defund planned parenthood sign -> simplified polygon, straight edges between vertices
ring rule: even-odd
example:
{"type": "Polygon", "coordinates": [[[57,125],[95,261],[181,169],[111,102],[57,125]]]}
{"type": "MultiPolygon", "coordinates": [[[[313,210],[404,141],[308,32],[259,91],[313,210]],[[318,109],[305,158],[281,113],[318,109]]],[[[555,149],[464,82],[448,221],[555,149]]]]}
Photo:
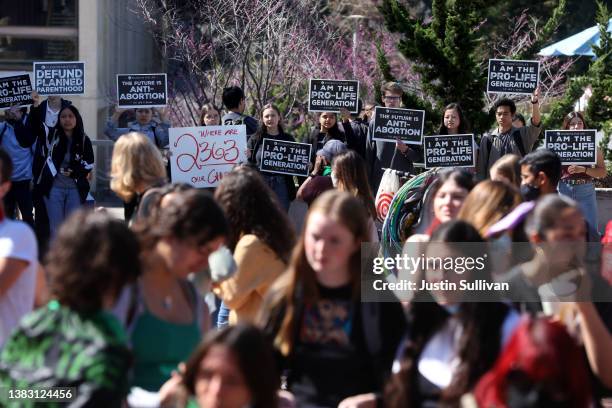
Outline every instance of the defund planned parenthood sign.
{"type": "Polygon", "coordinates": [[[84,62],[34,62],[33,67],[35,84],[34,85],[35,90],[41,95],[80,95],[84,94],[85,80],[85,75],[84,62]]]}

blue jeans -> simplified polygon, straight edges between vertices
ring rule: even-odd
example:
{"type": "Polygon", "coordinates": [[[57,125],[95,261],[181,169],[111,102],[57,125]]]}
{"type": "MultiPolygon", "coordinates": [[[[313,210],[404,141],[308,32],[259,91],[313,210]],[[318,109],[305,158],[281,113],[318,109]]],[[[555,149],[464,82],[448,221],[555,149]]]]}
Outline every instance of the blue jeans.
{"type": "Polygon", "coordinates": [[[50,238],[53,239],[63,221],[73,212],[81,206],[80,194],[76,188],[70,188],[53,186],[50,191],[48,197],[44,197],[44,200],[47,211],[49,221],[50,233],[50,238]]]}
{"type": "Polygon", "coordinates": [[[275,192],[277,197],[280,204],[283,209],[288,212],[291,202],[289,198],[289,194],[285,180],[285,176],[281,175],[277,175],[271,176],[264,174],[263,176],[264,180],[269,187],[275,192]]]}
{"type": "Polygon", "coordinates": [[[219,306],[217,317],[216,325],[218,329],[221,329],[229,325],[229,319],[230,309],[226,307],[226,306],[222,301],[219,306]]]}
{"type": "Polygon", "coordinates": [[[570,197],[578,203],[589,226],[598,231],[597,218],[597,212],[596,195],[594,187],[592,183],[576,185],[571,185],[564,182],[560,181],[558,185],[558,190],[560,194],[570,197]]]}

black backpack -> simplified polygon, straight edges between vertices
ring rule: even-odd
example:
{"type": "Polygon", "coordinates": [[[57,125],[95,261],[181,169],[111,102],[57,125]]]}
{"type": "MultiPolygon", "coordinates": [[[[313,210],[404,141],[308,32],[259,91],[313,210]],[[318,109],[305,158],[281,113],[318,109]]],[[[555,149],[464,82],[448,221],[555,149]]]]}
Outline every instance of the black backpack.
{"type": "MultiPolygon", "coordinates": [[[[521,137],[519,129],[515,129],[512,133],[512,137],[522,157],[526,156],[526,151],[521,137]]],[[[487,149],[487,166],[488,168],[489,157],[491,152],[492,146],[492,135],[485,135],[486,139],[487,149]]]]}

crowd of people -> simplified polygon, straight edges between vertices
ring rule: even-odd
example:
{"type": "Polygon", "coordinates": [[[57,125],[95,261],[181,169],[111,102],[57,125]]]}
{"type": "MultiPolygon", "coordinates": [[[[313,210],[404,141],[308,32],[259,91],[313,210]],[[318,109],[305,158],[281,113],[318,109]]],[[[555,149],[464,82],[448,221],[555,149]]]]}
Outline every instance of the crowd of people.
{"type": "MultiPolygon", "coordinates": [[[[168,118],[147,107],[135,110],[135,121],[120,128],[120,109],[109,119],[105,132],[115,143],[111,165],[111,189],[125,202],[125,220],[118,220],[102,209],[84,209],[95,156],[77,107],[57,96],[43,100],[35,93],[30,111],[9,108],[0,133],[0,390],[72,387],[75,391],[70,407],[329,407],[352,408],[457,406],[468,407],[600,407],[612,394],[612,288],[603,276],[593,179],[606,176],[602,153],[598,152],[596,166],[563,166],[557,153],[536,146],[542,133],[537,89],[531,97],[532,115],[528,121],[518,116],[513,100],[499,99],[494,106],[496,125],[482,136],[474,168],[429,170],[430,182],[423,184],[420,205],[421,231],[411,231],[402,252],[423,251],[423,257],[488,257],[487,268],[466,267],[460,278],[473,285],[483,281],[509,285],[509,291],[462,292],[425,287],[414,291],[406,302],[362,302],[371,246],[383,245],[374,199],[385,168],[411,175],[424,154],[419,145],[373,140],[372,104],[366,103],[361,114],[322,112],[307,140],[313,150],[307,179],[260,170],[263,139],[295,141],[285,130],[282,113],[273,103],[263,106],[257,118],[245,115],[246,97],[239,87],[228,87],[223,94],[225,114],[211,103],[202,107],[200,126],[246,125],[248,160],[226,173],[214,191],[168,182],[168,118]],[[301,230],[297,231],[287,212],[295,199],[309,205],[301,230]],[[560,284],[574,285],[560,297],[560,284]]],[[[446,135],[473,133],[459,102],[445,107],[438,133],[446,135]]],[[[385,107],[401,108],[403,91],[397,82],[382,85],[382,101],[385,107]]],[[[561,127],[565,129],[588,129],[583,114],[570,111],[561,127]]],[[[35,406],[34,400],[16,400],[5,391],[0,392],[0,406],[35,406]]],[[[441,278],[423,267],[412,279],[433,284],[441,278]]],[[[458,274],[446,273],[445,278],[452,282],[458,274]]]]}

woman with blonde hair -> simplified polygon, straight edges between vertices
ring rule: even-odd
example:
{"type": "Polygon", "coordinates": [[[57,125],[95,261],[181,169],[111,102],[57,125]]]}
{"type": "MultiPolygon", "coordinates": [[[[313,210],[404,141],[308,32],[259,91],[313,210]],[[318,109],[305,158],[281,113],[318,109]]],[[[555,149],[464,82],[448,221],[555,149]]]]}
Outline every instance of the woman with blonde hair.
{"type": "Polygon", "coordinates": [[[486,180],[481,182],[474,187],[467,196],[458,215],[458,219],[466,221],[476,228],[482,236],[487,236],[487,232],[490,227],[514,209],[521,201],[521,197],[517,190],[512,187],[507,183],[499,181],[486,180]]]}
{"type": "Polygon", "coordinates": [[[496,181],[503,181],[520,189],[521,180],[520,173],[520,166],[519,162],[521,158],[517,155],[513,154],[507,154],[494,163],[490,170],[490,179],[496,181]]]}
{"type": "Polygon", "coordinates": [[[345,192],[332,190],[324,193],[314,201],[309,210],[301,238],[295,248],[287,270],[270,289],[260,321],[279,352],[289,391],[293,393],[298,406],[353,406],[363,403],[374,404],[381,394],[385,379],[390,371],[395,351],[405,328],[405,319],[401,305],[397,302],[365,303],[360,302],[361,280],[361,243],[368,238],[367,212],[360,200],[345,192]]]}
{"type": "Polygon", "coordinates": [[[136,208],[132,214],[137,214],[140,203],[145,193],[151,188],[163,185],[166,181],[166,169],[160,152],[144,134],[136,132],[130,132],[120,137],[115,144],[111,162],[111,177],[110,188],[123,200],[127,203],[136,198],[136,208]]]}

